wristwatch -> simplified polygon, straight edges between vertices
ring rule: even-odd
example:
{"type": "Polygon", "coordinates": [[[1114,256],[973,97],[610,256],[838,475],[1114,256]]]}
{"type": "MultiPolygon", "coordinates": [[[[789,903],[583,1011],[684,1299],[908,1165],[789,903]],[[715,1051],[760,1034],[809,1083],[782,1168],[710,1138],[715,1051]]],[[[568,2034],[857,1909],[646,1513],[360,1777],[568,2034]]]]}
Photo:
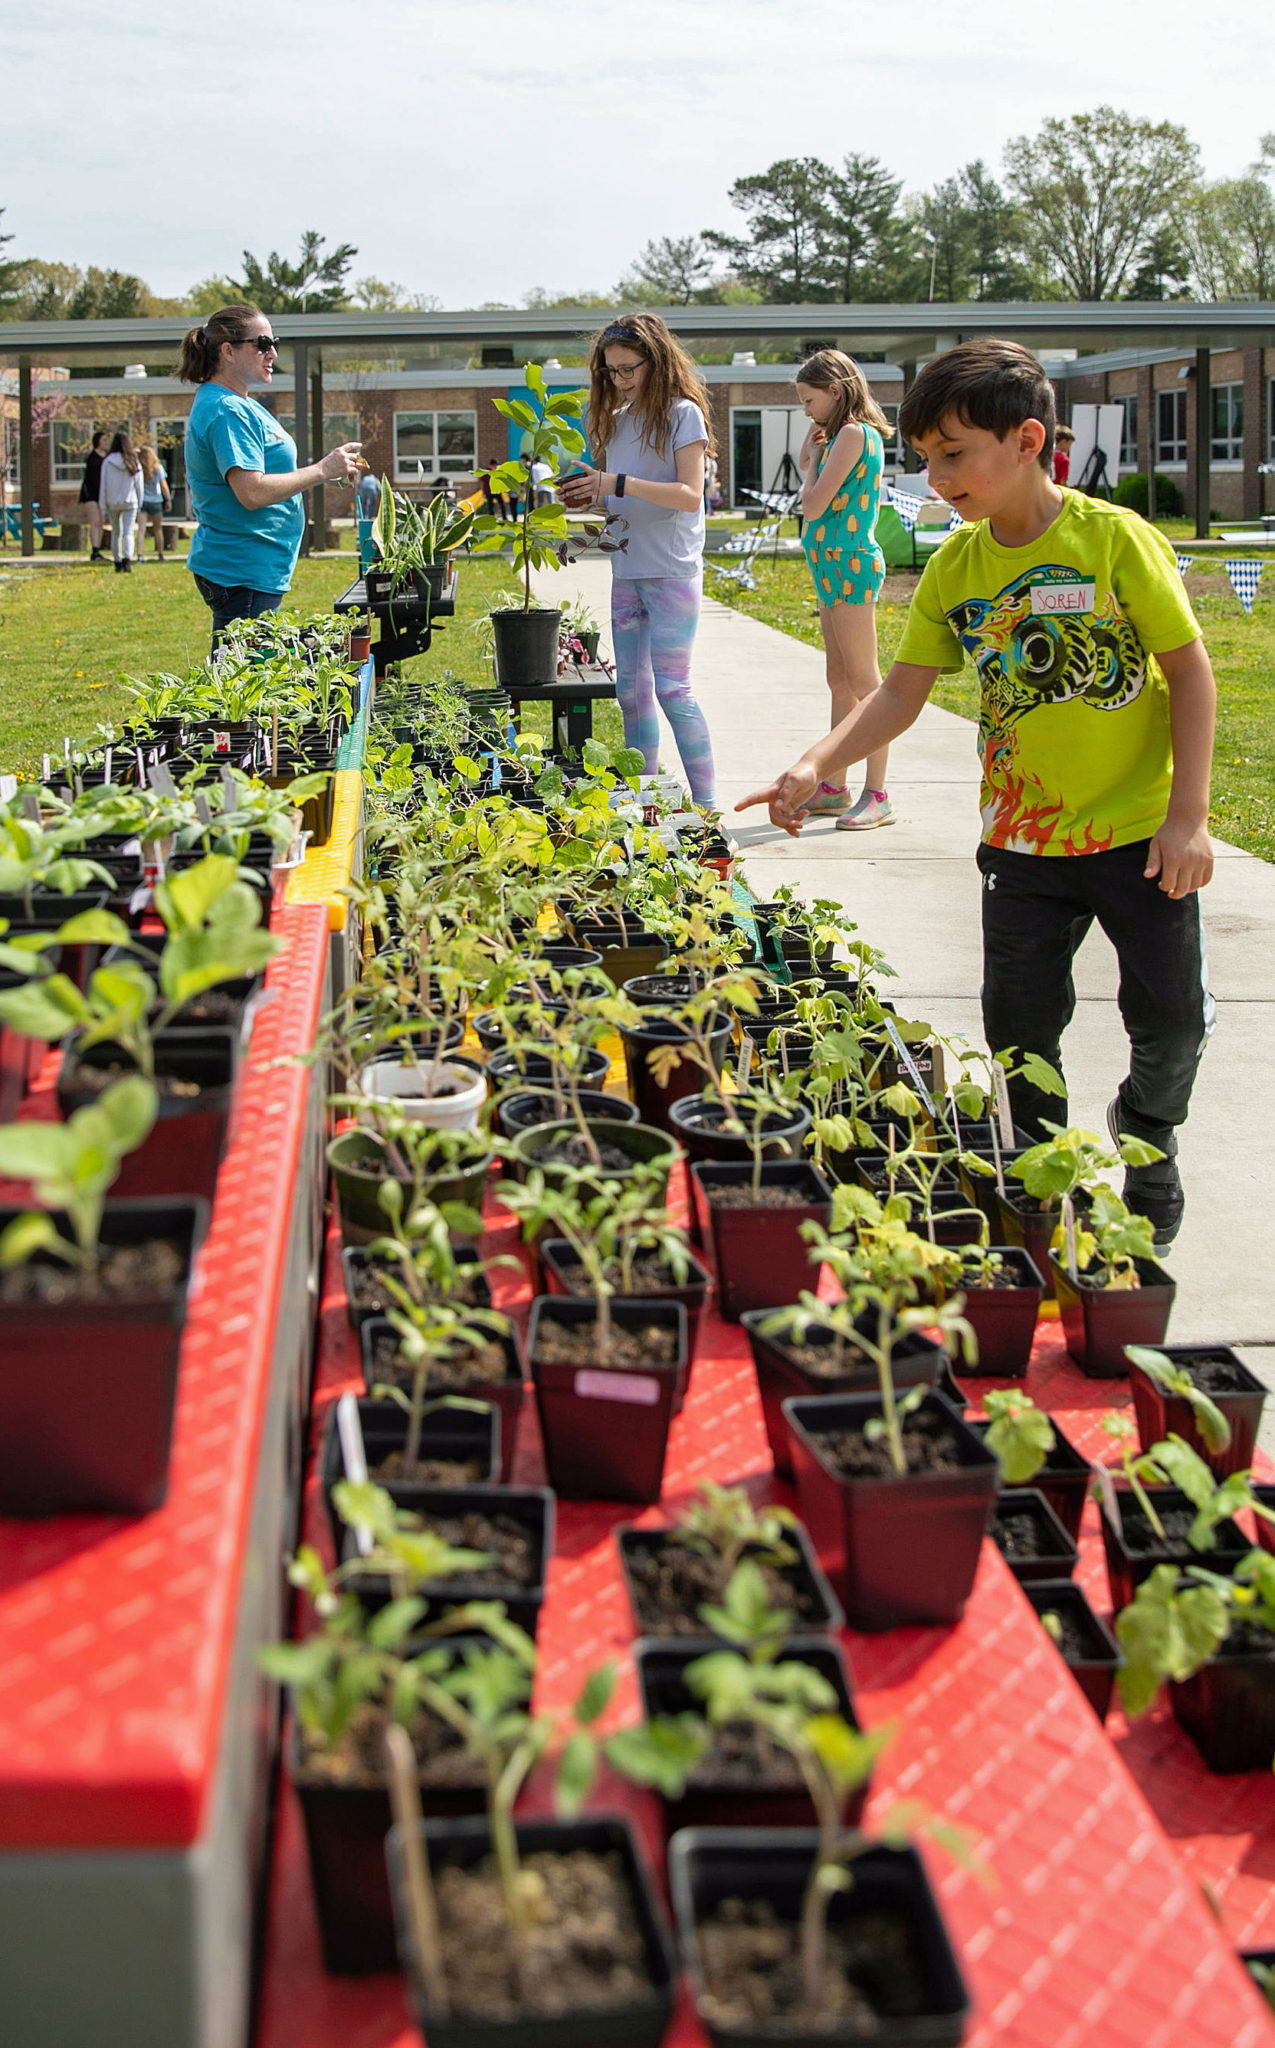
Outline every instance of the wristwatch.
{"type": "Polygon", "coordinates": [[[616,478],[616,486],[614,495],[618,498],[623,498],[625,494],[627,482],[627,475],[624,473],[617,473],[616,478]]]}

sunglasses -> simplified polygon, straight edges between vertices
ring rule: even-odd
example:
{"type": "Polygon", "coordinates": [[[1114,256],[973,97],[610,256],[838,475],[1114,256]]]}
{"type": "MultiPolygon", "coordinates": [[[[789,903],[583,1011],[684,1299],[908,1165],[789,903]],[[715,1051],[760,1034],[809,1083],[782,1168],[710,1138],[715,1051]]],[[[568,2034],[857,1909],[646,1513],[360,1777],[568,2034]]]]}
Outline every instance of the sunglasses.
{"type": "Polygon", "coordinates": [[[271,352],[279,353],[285,344],[278,338],[271,336],[260,335],[250,338],[249,342],[243,345],[251,345],[263,356],[271,352]]]}

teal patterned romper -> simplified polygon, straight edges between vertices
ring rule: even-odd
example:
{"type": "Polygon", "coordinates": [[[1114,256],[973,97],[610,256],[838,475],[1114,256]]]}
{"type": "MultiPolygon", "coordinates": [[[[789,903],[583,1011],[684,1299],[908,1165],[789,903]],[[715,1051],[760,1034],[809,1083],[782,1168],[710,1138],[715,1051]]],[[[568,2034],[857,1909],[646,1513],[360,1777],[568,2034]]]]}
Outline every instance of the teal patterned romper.
{"type": "MultiPolygon", "coordinates": [[[[885,575],[884,557],[874,535],[883,470],[883,444],[879,432],[864,421],[865,446],[862,455],[824,513],[804,523],[802,542],[814,581],[817,601],[821,605],[876,603],[885,575]]],[[[828,450],[821,450],[818,467],[821,474],[828,450]]]]}

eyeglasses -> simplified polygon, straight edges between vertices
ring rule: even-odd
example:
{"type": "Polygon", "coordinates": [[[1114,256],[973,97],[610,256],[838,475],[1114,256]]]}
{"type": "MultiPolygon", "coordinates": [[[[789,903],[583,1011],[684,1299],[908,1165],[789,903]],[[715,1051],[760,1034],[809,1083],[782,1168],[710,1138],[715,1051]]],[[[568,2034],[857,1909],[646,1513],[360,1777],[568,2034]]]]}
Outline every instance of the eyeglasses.
{"type": "Polygon", "coordinates": [[[614,380],[631,378],[646,366],[640,362],[635,364],[617,365],[607,365],[607,374],[614,380]]]}
{"type": "Polygon", "coordinates": [[[260,355],[265,355],[272,352],[279,353],[284,345],[281,340],[273,336],[261,335],[250,338],[244,345],[252,345],[260,355]]]}

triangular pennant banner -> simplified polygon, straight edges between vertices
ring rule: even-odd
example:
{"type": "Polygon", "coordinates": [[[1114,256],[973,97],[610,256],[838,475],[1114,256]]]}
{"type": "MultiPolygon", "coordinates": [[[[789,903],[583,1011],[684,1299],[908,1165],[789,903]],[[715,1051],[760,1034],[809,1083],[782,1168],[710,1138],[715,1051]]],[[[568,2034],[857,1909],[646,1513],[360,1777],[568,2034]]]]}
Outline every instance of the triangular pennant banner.
{"type": "Polygon", "coordinates": [[[1226,558],[1225,567],[1234,592],[1247,614],[1251,615],[1263,568],[1262,562],[1244,558],[1226,558]]]}
{"type": "Polygon", "coordinates": [[[1176,556],[1176,562],[1179,574],[1184,578],[1187,573],[1192,566],[1195,558],[1178,552],[1176,556]]]}

